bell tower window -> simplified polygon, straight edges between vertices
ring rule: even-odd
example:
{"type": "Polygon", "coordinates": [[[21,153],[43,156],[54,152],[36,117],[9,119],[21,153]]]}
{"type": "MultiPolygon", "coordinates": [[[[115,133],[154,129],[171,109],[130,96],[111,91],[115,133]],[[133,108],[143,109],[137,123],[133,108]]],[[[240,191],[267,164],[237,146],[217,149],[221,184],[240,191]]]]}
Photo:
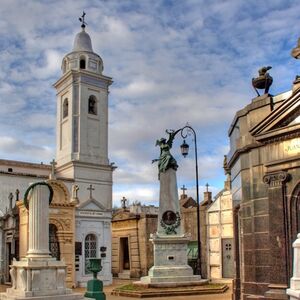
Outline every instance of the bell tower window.
{"type": "Polygon", "coordinates": [[[81,57],[80,60],[80,69],[86,69],[86,61],[84,57],[81,57]]]}
{"type": "Polygon", "coordinates": [[[95,96],[91,95],[89,98],[88,103],[88,113],[91,114],[97,115],[97,100],[95,96]]]}
{"type": "Polygon", "coordinates": [[[69,107],[68,103],[68,99],[66,97],[63,102],[63,118],[66,118],[68,115],[68,105],[69,107]]]}

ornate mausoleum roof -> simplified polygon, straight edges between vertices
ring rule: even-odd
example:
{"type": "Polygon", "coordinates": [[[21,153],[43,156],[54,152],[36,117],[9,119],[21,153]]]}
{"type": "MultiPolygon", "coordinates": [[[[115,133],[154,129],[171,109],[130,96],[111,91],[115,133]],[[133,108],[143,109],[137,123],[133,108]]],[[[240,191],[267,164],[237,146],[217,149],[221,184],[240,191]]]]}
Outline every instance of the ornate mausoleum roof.
{"type": "Polygon", "coordinates": [[[84,28],[82,28],[82,31],[78,33],[75,37],[74,43],[73,46],[73,52],[85,51],[92,52],[93,52],[91,40],[90,36],[86,33],[84,28]]]}

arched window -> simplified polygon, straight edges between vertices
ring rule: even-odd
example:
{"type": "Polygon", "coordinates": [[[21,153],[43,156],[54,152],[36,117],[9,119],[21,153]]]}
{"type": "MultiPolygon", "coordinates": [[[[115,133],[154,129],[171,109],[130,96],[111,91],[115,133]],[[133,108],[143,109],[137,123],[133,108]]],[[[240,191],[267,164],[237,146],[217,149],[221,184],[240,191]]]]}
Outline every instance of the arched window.
{"type": "Polygon", "coordinates": [[[87,274],[91,273],[89,270],[89,259],[92,258],[96,258],[97,252],[96,254],[97,245],[96,236],[93,234],[88,234],[85,239],[85,274],[87,274]]]}
{"type": "Polygon", "coordinates": [[[53,224],[49,224],[49,251],[51,256],[57,258],[55,259],[60,260],[60,252],[59,243],[57,235],[57,227],[53,224]]]}
{"type": "Polygon", "coordinates": [[[97,115],[97,100],[95,96],[91,95],[89,98],[88,103],[88,113],[91,114],[97,115]]]}
{"type": "Polygon", "coordinates": [[[63,102],[63,118],[66,118],[68,115],[68,100],[66,97],[63,102]]]}
{"type": "Polygon", "coordinates": [[[80,57],[80,69],[86,69],[86,62],[85,57],[80,57]]]}

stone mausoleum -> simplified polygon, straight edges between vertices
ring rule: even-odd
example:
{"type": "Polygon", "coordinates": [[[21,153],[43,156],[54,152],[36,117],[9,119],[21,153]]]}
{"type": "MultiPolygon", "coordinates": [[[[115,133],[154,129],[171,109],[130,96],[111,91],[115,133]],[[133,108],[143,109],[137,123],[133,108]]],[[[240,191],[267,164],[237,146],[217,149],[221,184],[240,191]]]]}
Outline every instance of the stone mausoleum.
{"type": "Polygon", "coordinates": [[[158,207],[152,206],[145,206],[138,203],[126,207],[125,202],[122,208],[118,209],[113,215],[112,222],[112,272],[114,277],[126,279],[133,278],[139,278],[146,275],[148,271],[153,264],[153,249],[152,244],[149,240],[151,234],[155,232],[157,228],[157,223],[158,207]]]}
{"type": "Polygon", "coordinates": [[[297,75],[291,91],[274,96],[268,93],[268,88],[272,82],[270,75],[266,72],[269,68],[261,68],[258,77],[253,79],[253,86],[258,89],[265,88],[265,93],[256,97],[245,107],[237,112],[229,128],[230,148],[225,165],[231,177],[234,217],[235,253],[235,275],[233,291],[234,299],[287,299],[286,291],[292,275],[292,244],[300,230],[299,206],[300,184],[300,81],[297,75]]]}
{"type": "Polygon", "coordinates": [[[223,189],[214,197],[214,201],[210,204],[206,211],[207,217],[206,215],[207,245],[207,254],[206,258],[207,266],[207,278],[216,280],[217,279],[234,278],[234,250],[233,227],[233,220],[232,199],[230,187],[229,175],[223,189]]]}

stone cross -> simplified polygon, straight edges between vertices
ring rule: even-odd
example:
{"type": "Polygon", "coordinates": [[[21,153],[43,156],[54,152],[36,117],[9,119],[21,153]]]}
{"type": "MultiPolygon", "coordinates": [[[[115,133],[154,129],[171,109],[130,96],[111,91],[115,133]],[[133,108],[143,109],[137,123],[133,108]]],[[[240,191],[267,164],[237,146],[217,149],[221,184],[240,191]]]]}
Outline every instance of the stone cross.
{"type": "Polygon", "coordinates": [[[181,188],[181,190],[184,192],[181,194],[185,195],[185,191],[187,191],[187,189],[184,184],[181,188]]]}
{"type": "Polygon", "coordinates": [[[207,182],[205,186],[206,186],[206,192],[208,192],[208,190],[209,184],[207,182]]]}
{"type": "Polygon", "coordinates": [[[55,179],[55,166],[58,164],[54,161],[56,160],[54,159],[50,162],[51,168],[51,173],[49,178],[51,179],[55,179]]]}
{"type": "Polygon", "coordinates": [[[8,197],[9,201],[9,211],[13,210],[12,209],[12,203],[13,197],[13,193],[10,192],[8,197]]]}
{"type": "Polygon", "coordinates": [[[125,209],[126,209],[126,204],[128,201],[124,196],[121,200],[122,208],[125,209]]]}
{"type": "Polygon", "coordinates": [[[90,186],[86,189],[90,191],[90,199],[93,199],[92,195],[92,191],[95,190],[92,185],[91,183],[90,186]]]}

